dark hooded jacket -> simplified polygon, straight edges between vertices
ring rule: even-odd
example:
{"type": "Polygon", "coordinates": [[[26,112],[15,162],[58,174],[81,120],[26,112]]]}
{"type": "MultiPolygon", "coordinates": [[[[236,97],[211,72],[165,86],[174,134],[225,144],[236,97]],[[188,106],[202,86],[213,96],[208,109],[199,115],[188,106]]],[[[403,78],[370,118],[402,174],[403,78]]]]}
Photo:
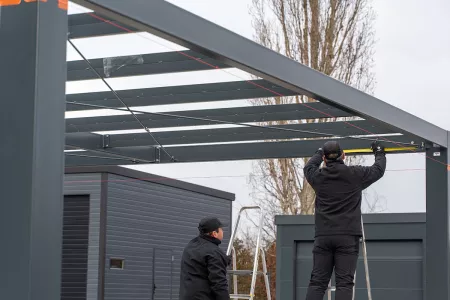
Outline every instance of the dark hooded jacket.
{"type": "Polygon", "coordinates": [[[219,248],[221,241],[215,238],[205,235],[200,235],[189,242],[184,250],[181,261],[180,290],[179,300],[230,300],[228,285],[227,274],[227,268],[230,262],[230,258],[226,256],[223,250],[219,248]]]}
{"type": "Polygon", "coordinates": [[[361,209],[362,191],[381,178],[384,174],[386,167],[386,158],[384,153],[375,153],[375,163],[371,166],[346,166],[343,160],[327,161],[325,168],[319,168],[323,160],[320,153],[316,153],[308,162],[304,168],[304,174],[307,180],[314,190],[316,194],[315,209],[315,228],[316,236],[327,235],[362,235],[361,224],[361,209]]]}

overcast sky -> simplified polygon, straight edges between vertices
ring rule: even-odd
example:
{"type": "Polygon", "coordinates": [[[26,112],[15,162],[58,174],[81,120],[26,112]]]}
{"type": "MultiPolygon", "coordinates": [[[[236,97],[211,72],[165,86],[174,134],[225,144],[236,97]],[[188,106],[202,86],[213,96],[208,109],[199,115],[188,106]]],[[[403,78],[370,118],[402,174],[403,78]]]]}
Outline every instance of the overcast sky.
{"type": "MultiPolygon", "coordinates": [[[[450,11],[450,0],[374,0],[373,4],[377,14],[376,27],[377,44],[375,58],[376,86],[375,93],[376,97],[446,129],[450,129],[450,118],[446,115],[450,108],[450,103],[446,91],[450,83],[448,72],[450,68],[450,19],[447,15],[450,11]]],[[[388,171],[383,179],[371,187],[371,191],[376,191],[384,200],[386,212],[425,212],[425,159],[423,154],[410,155],[388,155],[388,171]]],[[[247,178],[252,169],[252,162],[247,161],[184,164],[142,165],[133,168],[150,172],[236,193],[235,210],[242,205],[251,203],[250,197],[251,189],[247,182],[247,178]]],[[[248,12],[252,0],[170,0],[168,1],[247,38],[252,38],[251,17],[248,12]]],[[[82,52],[90,58],[179,50],[183,48],[150,35],[138,35],[89,39],[76,41],[82,52]]],[[[250,75],[233,69],[235,76],[214,70],[187,77],[180,74],[175,84],[241,80],[250,75]]],[[[154,86],[169,85],[166,78],[151,76],[125,80],[119,79],[110,81],[115,89],[123,89],[149,87],[149,81],[154,86]]],[[[67,94],[74,93],[104,90],[108,89],[98,81],[68,83],[67,94]]],[[[183,109],[197,109],[207,107],[220,107],[249,105],[242,101],[229,101],[214,104],[209,103],[184,106],[183,109]]],[[[168,111],[178,109],[172,106],[152,108],[153,111],[168,111]]],[[[81,59],[69,47],[68,52],[68,60],[81,59]]],[[[80,8],[72,5],[70,13],[83,12],[80,8]]],[[[77,114],[68,114],[69,118],[77,114]]]]}

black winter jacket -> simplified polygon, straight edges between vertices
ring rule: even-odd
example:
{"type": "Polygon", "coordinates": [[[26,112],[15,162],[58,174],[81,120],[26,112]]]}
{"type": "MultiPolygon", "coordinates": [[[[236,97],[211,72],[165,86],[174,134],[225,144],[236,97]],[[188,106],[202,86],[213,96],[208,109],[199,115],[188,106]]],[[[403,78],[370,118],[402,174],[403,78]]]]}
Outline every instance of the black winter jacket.
{"type": "Polygon", "coordinates": [[[320,153],[316,153],[308,162],[304,168],[305,177],[316,193],[315,210],[315,228],[316,236],[327,235],[362,235],[361,224],[361,209],[362,191],[381,178],[384,174],[386,167],[386,158],[384,153],[376,153],[375,162],[371,167],[363,166],[346,166],[342,160],[327,162],[325,167],[319,168],[323,160],[320,153]]]}
{"type": "Polygon", "coordinates": [[[230,262],[224,251],[219,248],[220,240],[207,236],[202,235],[191,240],[184,250],[181,261],[180,290],[180,300],[230,300],[228,287],[227,272],[227,267],[230,262]]]}

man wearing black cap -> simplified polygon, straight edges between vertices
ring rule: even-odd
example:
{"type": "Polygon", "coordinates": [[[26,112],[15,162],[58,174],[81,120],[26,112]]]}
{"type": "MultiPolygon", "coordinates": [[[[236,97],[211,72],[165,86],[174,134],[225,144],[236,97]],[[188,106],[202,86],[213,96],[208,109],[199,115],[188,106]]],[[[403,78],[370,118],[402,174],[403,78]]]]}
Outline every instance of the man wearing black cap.
{"type": "Polygon", "coordinates": [[[224,225],[216,218],[205,218],[200,221],[199,226],[199,236],[190,241],[184,250],[181,261],[180,292],[179,300],[230,300],[228,287],[227,272],[227,267],[230,262],[230,260],[223,251],[219,247],[223,238],[223,229],[224,225]]]}
{"type": "Polygon", "coordinates": [[[361,166],[348,166],[344,164],[345,154],[337,141],[331,141],[325,143],[308,162],[303,169],[305,177],[316,193],[315,208],[315,240],[313,252],[313,268],[306,298],[308,300],[322,300],[334,268],[336,283],[335,300],[351,300],[353,292],[353,281],[359,253],[359,240],[362,235],[361,210],[362,191],[381,178],[384,174],[386,166],[385,148],[376,142],[372,143],[371,148],[375,156],[375,162],[371,167],[361,166]],[[319,168],[323,161],[325,166],[319,168]]]}

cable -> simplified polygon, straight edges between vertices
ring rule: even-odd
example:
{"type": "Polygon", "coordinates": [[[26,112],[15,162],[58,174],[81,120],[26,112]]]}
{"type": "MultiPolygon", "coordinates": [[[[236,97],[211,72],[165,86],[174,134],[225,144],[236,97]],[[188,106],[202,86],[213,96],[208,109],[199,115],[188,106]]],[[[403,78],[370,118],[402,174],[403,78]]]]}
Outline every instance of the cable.
{"type": "MultiPolygon", "coordinates": [[[[220,124],[237,125],[255,128],[268,129],[282,131],[311,134],[316,135],[320,135],[329,137],[344,138],[348,138],[364,140],[371,141],[377,141],[377,139],[366,138],[362,137],[354,136],[341,136],[329,133],[324,133],[316,131],[311,131],[295,129],[277,127],[260,125],[256,125],[244,123],[227,121],[223,121],[219,120],[206,118],[192,117],[180,115],[176,115],[164,113],[148,112],[137,110],[131,110],[135,113],[173,118],[195,120],[220,124]]],[[[106,106],[75,102],[71,101],[66,101],[67,105],[68,104],[83,106],[96,108],[109,109],[119,111],[127,111],[126,109],[120,108],[114,108],[106,106]]],[[[418,146],[418,145],[411,143],[397,142],[403,146],[418,146]]]]}
{"type": "Polygon", "coordinates": [[[68,41],[71,45],[89,66],[92,71],[99,77],[111,91],[115,96],[127,109],[133,116],[136,120],[151,137],[171,159],[171,161],[177,161],[173,156],[169,154],[162,144],[160,144],[158,140],[154,137],[150,130],[144,125],[134,113],[115,91],[107,82],[97,71],[91,64],[88,60],[81,52],[73,43],[69,38],[68,41]]]}

